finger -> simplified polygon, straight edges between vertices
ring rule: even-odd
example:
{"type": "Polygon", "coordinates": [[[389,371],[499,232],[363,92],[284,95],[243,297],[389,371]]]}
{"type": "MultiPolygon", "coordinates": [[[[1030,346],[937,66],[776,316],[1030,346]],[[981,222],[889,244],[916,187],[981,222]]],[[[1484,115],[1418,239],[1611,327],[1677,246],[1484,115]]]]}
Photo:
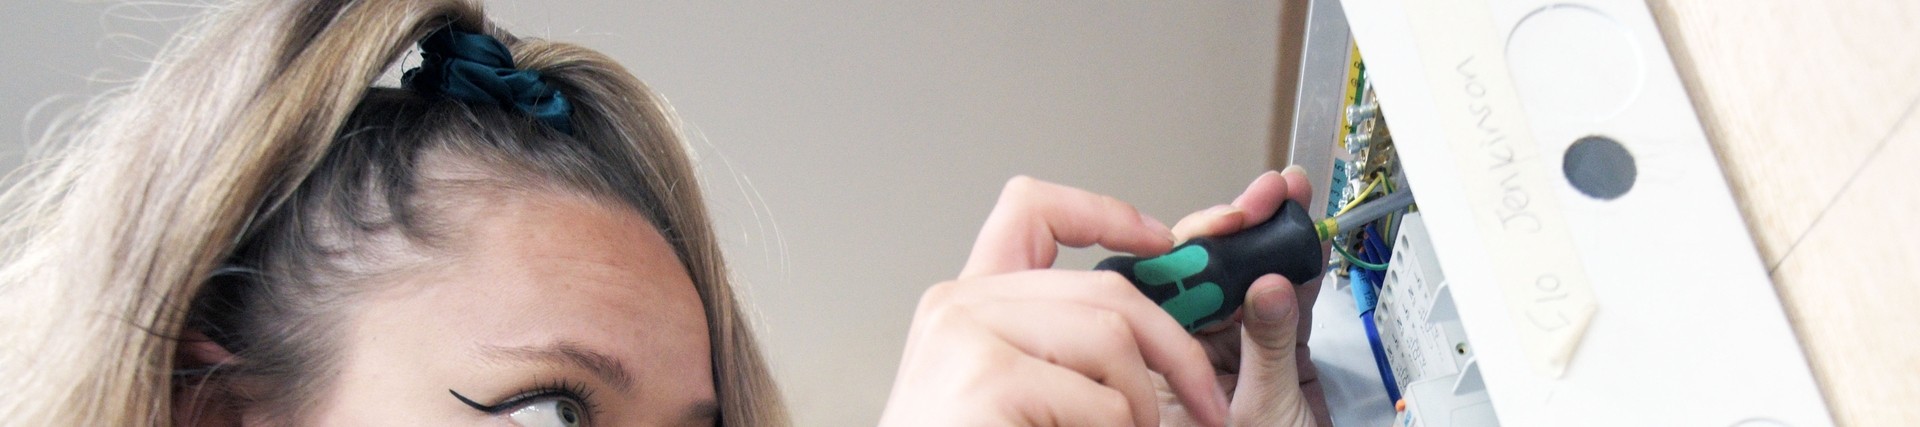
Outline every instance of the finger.
{"type": "Polygon", "coordinates": [[[1128,396],[1095,381],[1077,372],[1037,359],[1019,359],[1015,364],[1012,378],[997,384],[1010,388],[996,394],[1006,400],[996,403],[1013,409],[1024,418],[1011,424],[1034,426],[1118,426],[1138,422],[1128,396]]]}
{"type": "Polygon", "coordinates": [[[1216,206],[1191,214],[1177,222],[1172,228],[1177,241],[1198,237],[1230,234],[1270,219],[1291,193],[1291,184],[1284,178],[1282,173],[1269,171],[1259,176],[1230,204],[1216,206]]]}
{"type": "Polygon", "coordinates": [[[1218,329],[1210,331],[1201,331],[1193,334],[1207,354],[1211,364],[1216,369],[1216,373],[1227,374],[1237,373],[1240,367],[1239,362],[1241,331],[1241,326],[1238,318],[1231,321],[1218,322],[1217,325],[1224,325],[1218,329]]]}
{"type": "Polygon", "coordinates": [[[1297,165],[1290,165],[1278,174],[1285,183],[1284,199],[1297,202],[1305,206],[1312,206],[1314,191],[1310,181],[1303,168],[1297,165]]]}
{"type": "MultiPolygon", "coordinates": [[[[1330,415],[1330,408],[1325,398],[1325,393],[1322,384],[1316,380],[1302,382],[1300,387],[1311,411],[1317,421],[1316,426],[1333,426],[1330,415]]],[[[1308,364],[1309,369],[1302,371],[1303,376],[1313,370],[1312,365],[1308,364]]],[[[1301,359],[1307,358],[1306,354],[1300,354],[1301,359]]]]}
{"type": "Polygon", "coordinates": [[[1114,312],[1122,317],[1132,329],[1142,357],[1148,368],[1165,376],[1174,392],[1209,425],[1221,425],[1226,419],[1227,399],[1213,381],[1213,371],[1201,346],[1166,312],[1143,295],[1118,273],[1099,271],[1031,270],[970,280],[942,283],[923,295],[922,306],[945,304],[970,304],[978,302],[1033,301],[1067,302],[1114,312]]]}
{"type": "MultiPolygon", "coordinates": [[[[1296,334],[1294,338],[1296,343],[1298,363],[1302,368],[1299,373],[1303,382],[1317,379],[1317,370],[1311,369],[1312,361],[1307,352],[1308,344],[1312,332],[1314,306],[1322,287],[1325,274],[1293,287],[1298,308],[1295,312],[1300,314],[1296,316],[1296,334]]],[[[1324,244],[1321,253],[1327,253],[1328,249],[1324,244]]]]}
{"type": "Polygon", "coordinates": [[[1296,322],[1299,315],[1294,288],[1283,276],[1268,275],[1260,278],[1250,287],[1242,324],[1241,364],[1232,409],[1234,422],[1249,425],[1311,425],[1313,414],[1299,387],[1295,348],[1296,322]]]}
{"type": "Polygon", "coordinates": [[[978,304],[969,310],[977,314],[981,324],[1021,351],[1031,356],[1072,370],[1125,396],[1136,426],[1158,426],[1160,421],[1153,384],[1131,327],[1120,314],[1083,305],[1052,302],[1020,301],[1021,302],[978,304]]]}
{"type": "Polygon", "coordinates": [[[977,238],[968,261],[960,276],[966,278],[1023,270],[1050,268],[1062,243],[1077,248],[1096,244],[1109,249],[1149,256],[1165,252],[1172,247],[1172,234],[1164,224],[1140,213],[1132,206],[1115,198],[1022,176],[1009,180],[977,238]]]}
{"type": "MultiPolygon", "coordinates": [[[[1285,180],[1286,173],[1268,171],[1256,178],[1231,204],[1240,208],[1248,214],[1244,219],[1247,226],[1262,223],[1271,217],[1293,192],[1296,182],[1285,180]]],[[[1309,186],[1303,180],[1297,183],[1303,189],[1309,186]]],[[[1304,172],[1294,172],[1299,176],[1304,178],[1304,172]]],[[[1297,171],[1299,168],[1289,168],[1288,171],[1297,171]]]]}
{"type": "Polygon", "coordinates": [[[1245,228],[1247,214],[1237,206],[1229,205],[1218,205],[1193,213],[1179,220],[1171,229],[1176,242],[1184,242],[1192,238],[1227,235],[1245,228]]]}
{"type": "Polygon", "coordinates": [[[1264,222],[1272,217],[1285,201],[1293,201],[1305,206],[1311,206],[1312,188],[1303,169],[1296,165],[1279,172],[1267,172],[1256,178],[1231,204],[1216,206],[1185,217],[1172,228],[1177,239],[1226,234],[1264,222]]]}
{"type": "MultiPolygon", "coordinates": [[[[1325,274],[1302,283],[1296,284],[1295,291],[1299,306],[1297,313],[1306,313],[1298,316],[1296,341],[1303,350],[1311,336],[1313,307],[1317,299],[1325,274]]],[[[1296,164],[1285,168],[1279,175],[1287,184],[1285,193],[1287,199],[1309,207],[1313,206],[1312,201],[1314,191],[1303,169],[1296,164]]],[[[1303,381],[1309,381],[1317,378],[1316,369],[1302,369],[1303,381]]],[[[1330,242],[1322,242],[1320,253],[1325,254],[1330,253],[1330,242]]],[[[1304,367],[1311,367],[1311,358],[1299,357],[1299,363],[1304,367]]]]}
{"type": "Polygon", "coordinates": [[[1247,214],[1244,218],[1246,227],[1264,222],[1271,218],[1285,201],[1293,201],[1305,207],[1311,207],[1314,190],[1303,168],[1297,165],[1292,165],[1279,172],[1266,172],[1259,177],[1230,205],[1238,207],[1247,214]]]}
{"type": "Polygon", "coordinates": [[[1127,425],[1136,422],[1130,403],[1124,395],[1080,373],[1026,354],[985,321],[992,316],[977,312],[981,305],[943,304],[917,313],[907,342],[909,353],[923,344],[932,345],[934,350],[904,358],[880,425],[917,425],[932,420],[969,420],[997,425],[1055,426],[1060,425],[1127,425]]]}

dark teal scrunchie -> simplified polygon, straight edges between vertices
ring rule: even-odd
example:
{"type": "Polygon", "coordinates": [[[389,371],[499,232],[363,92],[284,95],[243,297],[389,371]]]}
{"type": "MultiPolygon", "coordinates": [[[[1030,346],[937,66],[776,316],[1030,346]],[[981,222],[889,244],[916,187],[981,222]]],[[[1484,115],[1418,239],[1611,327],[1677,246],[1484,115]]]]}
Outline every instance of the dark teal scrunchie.
{"type": "Polygon", "coordinates": [[[571,106],[561,92],[542,81],[540,72],[515,68],[510,51],[499,40],[487,35],[459,30],[449,26],[434,32],[420,42],[423,60],[422,65],[405,73],[402,84],[407,88],[425,93],[443,94],[465,102],[497,105],[527,114],[553,129],[569,135],[573,134],[570,120],[571,106]]]}

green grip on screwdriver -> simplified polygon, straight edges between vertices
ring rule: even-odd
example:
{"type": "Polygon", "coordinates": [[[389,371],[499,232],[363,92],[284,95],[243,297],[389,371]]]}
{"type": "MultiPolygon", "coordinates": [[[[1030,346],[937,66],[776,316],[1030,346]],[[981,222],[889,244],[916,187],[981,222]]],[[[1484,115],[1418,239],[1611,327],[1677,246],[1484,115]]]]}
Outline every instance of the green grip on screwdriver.
{"type": "Polygon", "coordinates": [[[1322,250],[1314,222],[1299,203],[1287,200],[1273,217],[1258,225],[1227,236],[1193,238],[1163,255],[1151,258],[1117,256],[1101,261],[1094,269],[1118,272],[1127,279],[1141,292],[1165,310],[1191,332],[1228,318],[1244,303],[1248,289],[1256,279],[1267,274],[1280,274],[1297,285],[1313,280],[1324,270],[1326,257],[1322,250]]]}

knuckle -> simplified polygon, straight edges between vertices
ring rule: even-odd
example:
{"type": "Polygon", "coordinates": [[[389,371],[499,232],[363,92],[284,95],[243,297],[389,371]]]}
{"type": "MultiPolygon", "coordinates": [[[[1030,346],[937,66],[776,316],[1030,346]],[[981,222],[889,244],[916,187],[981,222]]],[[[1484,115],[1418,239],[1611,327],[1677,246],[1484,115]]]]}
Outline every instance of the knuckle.
{"type": "Polygon", "coordinates": [[[1104,295],[1108,295],[1125,297],[1139,294],[1132,283],[1119,273],[1114,271],[1098,271],[1096,278],[1092,283],[1096,291],[1104,295]]]}
{"type": "Polygon", "coordinates": [[[1018,175],[1008,180],[1003,187],[994,209],[998,213],[1002,211],[1020,216],[1031,215],[1027,212],[1037,209],[1036,204],[1042,193],[1043,181],[1024,175],[1018,175]]]}
{"type": "Polygon", "coordinates": [[[971,314],[969,309],[962,304],[954,294],[958,292],[953,282],[947,282],[933,286],[923,295],[915,313],[915,329],[929,329],[938,330],[947,329],[966,321],[971,314]]]}
{"type": "Polygon", "coordinates": [[[966,321],[970,315],[970,310],[960,304],[940,304],[923,311],[922,316],[930,328],[936,329],[945,329],[966,321]]]}
{"type": "Polygon", "coordinates": [[[1012,189],[1015,188],[1029,188],[1040,180],[1024,174],[1010,177],[1006,183],[1006,188],[1012,189]]]}
{"type": "Polygon", "coordinates": [[[1104,388],[1093,404],[1098,406],[1099,413],[1104,414],[1109,425],[1127,425],[1133,423],[1132,404],[1123,392],[1112,388],[1104,388]]]}
{"type": "Polygon", "coordinates": [[[1012,196],[1028,194],[1033,192],[1040,184],[1039,180],[1027,175],[1016,175],[1008,180],[1003,186],[1002,193],[1003,196],[1012,196]]]}
{"type": "Polygon", "coordinates": [[[1117,212],[1123,212],[1131,216],[1136,216],[1140,214],[1136,207],[1129,203],[1116,197],[1108,195],[1101,195],[1099,200],[1105,208],[1117,212]]]}
{"type": "Polygon", "coordinates": [[[1007,377],[1002,371],[1012,363],[1012,354],[990,345],[968,345],[953,349],[951,369],[962,378],[965,386],[970,389],[991,390],[999,380],[1007,377]]]}
{"type": "Polygon", "coordinates": [[[1131,328],[1126,318],[1116,311],[1100,310],[1093,315],[1093,321],[1102,337],[1115,346],[1131,346],[1133,339],[1131,328]]]}
{"type": "Polygon", "coordinates": [[[1129,322],[1122,314],[1111,311],[1101,310],[1095,316],[1093,321],[1097,328],[1093,333],[1097,334],[1099,341],[1104,347],[1102,351],[1107,354],[1136,354],[1141,351],[1139,343],[1129,322]]]}
{"type": "Polygon", "coordinates": [[[948,281],[939,283],[929,287],[921,296],[917,310],[923,312],[929,309],[934,308],[947,303],[954,299],[955,288],[958,287],[958,283],[954,281],[948,281]]]}
{"type": "Polygon", "coordinates": [[[1026,387],[1012,386],[999,389],[991,399],[996,407],[1010,408],[1014,414],[1020,414],[1018,418],[1028,420],[1046,419],[1049,411],[1047,400],[1043,397],[1030,395],[1026,387]]]}
{"type": "Polygon", "coordinates": [[[992,407],[1012,409],[1014,413],[1031,414],[1043,412],[1045,408],[1044,402],[1029,395],[1031,387],[1012,378],[1030,377],[1018,372],[1005,372],[1012,375],[993,375],[983,376],[974,384],[972,389],[980,393],[979,399],[985,402],[992,407]]]}

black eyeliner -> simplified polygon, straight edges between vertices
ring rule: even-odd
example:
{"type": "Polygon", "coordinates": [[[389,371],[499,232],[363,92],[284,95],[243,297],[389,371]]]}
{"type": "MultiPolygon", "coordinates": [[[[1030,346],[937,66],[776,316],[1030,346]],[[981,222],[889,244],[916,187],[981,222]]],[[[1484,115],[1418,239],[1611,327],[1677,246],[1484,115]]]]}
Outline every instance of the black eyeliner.
{"type": "Polygon", "coordinates": [[[492,415],[497,415],[522,406],[528,402],[540,399],[559,397],[570,400],[579,405],[581,410],[591,413],[597,411],[597,405],[591,401],[591,391],[577,384],[562,380],[553,382],[547,386],[523,392],[494,405],[485,405],[468,398],[454,390],[448,390],[456,399],[476,410],[492,415]]]}
{"type": "Polygon", "coordinates": [[[507,404],[513,403],[513,401],[490,406],[481,404],[468,398],[449,388],[448,392],[461,402],[477,410],[490,414],[496,414],[503,411],[508,408],[507,404]]]}

